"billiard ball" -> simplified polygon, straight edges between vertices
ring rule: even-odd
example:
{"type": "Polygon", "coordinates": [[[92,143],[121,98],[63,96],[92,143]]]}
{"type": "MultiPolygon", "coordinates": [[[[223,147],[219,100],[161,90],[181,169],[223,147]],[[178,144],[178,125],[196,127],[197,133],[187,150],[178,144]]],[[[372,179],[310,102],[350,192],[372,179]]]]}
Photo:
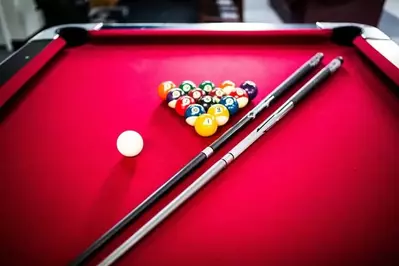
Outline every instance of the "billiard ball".
{"type": "Polygon", "coordinates": [[[185,112],[187,108],[190,104],[194,104],[195,102],[195,101],[192,97],[185,95],[184,95],[177,100],[175,108],[176,112],[181,116],[184,116],[185,112]]]}
{"type": "Polygon", "coordinates": [[[249,100],[249,98],[247,92],[243,89],[239,88],[235,88],[237,89],[229,95],[235,98],[236,98],[239,106],[239,108],[243,108],[248,104],[249,100]]]}
{"type": "Polygon", "coordinates": [[[239,105],[237,99],[232,96],[228,95],[230,96],[224,96],[219,103],[225,106],[229,111],[230,115],[233,115],[237,113],[239,109],[239,105]]]}
{"type": "Polygon", "coordinates": [[[232,86],[226,86],[222,89],[225,94],[225,95],[229,95],[234,91],[235,91],[236,88],[232,86]]]}
{"type": "Polygon", "coordinates": [[[198,104],[192,104],[188,106],[185,112],[185,119],[186,123],[192,126],[194,126],[195,122],[199,116],[206,113],[205,108],[202,106],[198,104]]]}
{"type": "Polygon", "coordinates": [[[205,92],[207,94],[208,94],[215,88],[215,84],[211,81],[207,80],[208,81],[203,81],[199,86],[199,88],[205,92]]]}
{"type": "Polygon", "coordinates": [[[195,130],[200,136],[207,137],[211,136],[217,132],[218,126],[216,119],[213,115],[207,114],[201,114],[196,120],[194,126],[195,130]]]}
{"type": "Polygon", "coordinates": [[[117,139],[116,145],[118,150],[123,156],[128,157],[132,157],[136,156],[142,151],[143,147],[143,140],[140,134],[135,131],[130,130],[122,132],[117,139]]]}
{"type": "Polygon", "coordinates": [[[252,100],[257,96],[258,92],[258,88],[256,84],[252,81],[245,81],[239,86],[247,92],[250,101],[251,100],[252,100]]]}
{"type": "Polygon", "coordinates": [[[215,102],[212,96],[208,95],[204,95],[206,96],[201,97],[198,102],[198,103],[204,107],[206,111],[214,104],[215,104],[215,102]]]}
{"type": "Polygon", "coordinates": [[[166,99],[167,94],[171,89],[176,87],[176,85],[171,81],[164,81],[166,82],[162,82],[158,87],[158,94],[161,99],[164,100],[166,99]]]}
{"type": "Polygon", "coordinates": [[[222,126],[226,124],[228,121],[230,116],[229,111],[224,105],[220,104],[215,104],[209,108],[207,113],[213,115],[216,119],[218,126],[222,126]]]}
{"type": "Polygon", "coordinates": [[[192,89],[189,93],[189,97],[190,96],[197,102],[198,102],[200,98],[206,95],[206,93],[202,90],[198,88],[193,90],[192,89]]]}
{"type": "Polygon", "coordinates": [[[218,103],[222,97],[226,95],[222,89],[220,88],[216,88],[212,90],[209,94],[211,96],[212,96],[215,102],[218,103]]]}
{"type": "Polygon", "coordinates": [[[177,100],[184,95],[184,91],[179,88],[172,88],[168,93],[166,97],[166,101],[169,107],[171,108],[175,108],[177,100]]]}
{"type": "Polygon", "coordinates": [[[222,89],[229,86],[230,87],[234,87],[236,86],[234,82],[230,80],[225,80],[227,81],[223,81],[220,85],[220,89],[221,87],[222,89]]]}
{"type": "Polygon", "coordinates": [[[195,83],[191,81],[187,80],[185,81],[183,81],[179,86],[179,88],[183,90],[185,94],[188,94],[190,91],[195,89],[196,87],[195,83]]]}

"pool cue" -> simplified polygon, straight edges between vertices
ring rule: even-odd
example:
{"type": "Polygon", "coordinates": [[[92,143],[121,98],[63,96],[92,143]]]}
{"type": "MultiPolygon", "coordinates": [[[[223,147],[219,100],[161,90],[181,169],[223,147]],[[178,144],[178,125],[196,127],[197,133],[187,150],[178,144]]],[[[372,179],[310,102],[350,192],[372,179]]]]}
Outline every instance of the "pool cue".
{"type": "Polygon", "coordinates": [[[173,176],[165,183],[148,197],[139,205],[128,214],[108,231],[97,240],[72,263],[72,265],[80,265],[86,261],[89,257],[103,246],[108,241],[114,237],[124,228],[141,215],[163,196],[173,187],[186,177],[188,174],[201,165],[212,155],[214,151],[221,147],[229,138],[241,129],[257,116],[257,114],[270,106],[270,104],[280,97],[285,92],[291,88],[308,75],[314,69],[320,64],[324,57],[324,53],[317,53],[298,69],[250,111],[246,115],[208,147],[207,147],[173,176]]]}
{"type": "Polygon", "coordinates": [[[241,141],[231,150],[211,167],[194,182],[158,213],[120,246],[115,250],[98,265],[101,266],[109,266],[115,262],[159,224],[164,220],[175,210],[204,186],[214,177],[218,174],[230,164],[266,132],[293,109],[297,104],[315,88],[317,87],[326,80],[341,67],[343,61],[342,57],[338,57],[333,60],[325,67],[320,71],[300,89],[254,130],[241,141]]]}

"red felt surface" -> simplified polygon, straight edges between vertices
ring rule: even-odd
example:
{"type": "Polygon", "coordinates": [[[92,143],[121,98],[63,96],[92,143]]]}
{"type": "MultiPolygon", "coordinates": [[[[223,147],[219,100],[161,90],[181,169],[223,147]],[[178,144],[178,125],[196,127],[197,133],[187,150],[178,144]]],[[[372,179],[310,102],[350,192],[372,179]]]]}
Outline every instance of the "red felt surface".
{"type": "MultiPolygon", "coordinates": [[[[121,265],[391,265],[398,253],[398,200],[399,103],[394,87],[352,47],[341,47],[329,42],[324,33],[316,40],[295,42],[269,36],[270,41],[234,44],[230,42],[211,45],[204,43],[183,44],[173,38],[173,43],[95,42],[63,51],[32,80],[1,123],[0,209],[1,261],[8,265],[63,265],[70,261],[175,173],[186,163],[243,115],[243,111],[211,138],[201,138],[176,114],[159,100],[156,89],[160,81],[169,80],[177,82],[188,79],[198,82],[207,78],[218,83],[226,79],[240,82],[251,78],[261,87],[255,104],[314,54],[321,51],[325,53],[325,64],[340,54],[345,60],[343,68],[299,105],[275,127],[252,146],[234,163],[168,219],[121,260],[121,265]],[[116,137],[126,129],[138,130],[144,138],[144,151],[135,159],[123,159],[116,149],[116,137]]],[[[93,263],[99,261],[143,223],[251,131],[275,109],[274,105],[231,141],[170,195],[95,258],[93,263]]],[[[279,104],[296,91],[299,86],[284,97],[279,104]]]]}

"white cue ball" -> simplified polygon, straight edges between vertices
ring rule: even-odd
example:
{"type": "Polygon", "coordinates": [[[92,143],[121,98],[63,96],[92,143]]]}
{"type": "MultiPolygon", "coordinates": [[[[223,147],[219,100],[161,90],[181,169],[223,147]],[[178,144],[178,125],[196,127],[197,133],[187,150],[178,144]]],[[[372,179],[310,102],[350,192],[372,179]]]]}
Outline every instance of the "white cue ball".
{"type": "Polygon", "coordinates": [[[120,153],[124,156],[129,157],[133,157],[137,155],[142,151],[143,147],[143,140],[140,134],[134,131],[130,130],[129,130],[120,134],[117,140],[117,148],[120,153]]]}

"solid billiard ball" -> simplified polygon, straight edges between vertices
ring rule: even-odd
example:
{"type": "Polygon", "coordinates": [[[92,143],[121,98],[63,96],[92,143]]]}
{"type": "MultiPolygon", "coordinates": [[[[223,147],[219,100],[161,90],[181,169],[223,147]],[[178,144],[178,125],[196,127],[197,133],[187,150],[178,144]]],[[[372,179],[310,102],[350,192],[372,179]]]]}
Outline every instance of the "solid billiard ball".
{"type": "Polygon", "coordinates": [[[171,89],[176,87],[176,85],[171,81],[164,81],[166,82],[162,82],[158,87],[158,94],[161,99],[164,100],[166,99],[167,94],[171,89]]]}
{"type": "Polygon", "coordinates": [[[236,86],[234,82],[230,80],[226,80],[224,81],[220,84],[220,88],[222,88],[222,89],[226,87],[234,87],[236,86]]]}
{"type": "Polygon", "coordinates": [[[207,113],[213,115],[216,119],[218,126],[222,126],[226,124],[228,121],[230,116],[229,111],[224,105],[220,104],[215,104],[209,108],[207,113]]]}
{"type": "Polygon", "coordinates": [[[205,92],[207,94],[208,94],[215,88],[215,84],[211,81],[207,80],[208,81],[203,81],[199,86],[199,88],[205,92]]]}
{"type": "Polygon", "coordinates": [[[191,97],[187,95],[186,95],[179,98],[176,103],[175,109],[177,113],[181,116],[184,116],[185,112],[187,108],[190,104],[194,104],[195,102],[195,100],[191,97]]]}
{"type": "Polygon", "coordinates": [[[142,151],[143,147],[143,140],[140,134],[135,131],[130,130],[122,132],[117,139],[117,143],[116,143],[118,151],[124,156],[129,157],[133,157],[137,155],[142,151]]]}
{"type": "Polygon", "coordinates": [[[198,104],[192,104],[188,106],[185,112],[185,117],[186,123],[192,126],[194,126],[195,122],[199,116],[206,113],[205,108],[202,106],[198,104]]]}
{"type": "Polygon", "coordinates": [[[211,96],[212,96],[215,102],[218,103],[222,97],[226,95],[222,89],[220,88],[216,88],[212,90],[209,94],[211,96]]]}
{"type": "Polygon", "coordinates": [[[200,136],[207,137],[211,136],[217,132],[218,126],[216,119],[213,115],[207,114],[201,114],[196,120],[194,126],[195,130],[200,136]]]}
{"type": "Polygon", "coordinates": [[[215,102],[212,96],[208,95],[204,95],[206,96],[201,97],[198,102],[200,105],[204,107],[206,111],[214,104],[215,104],[215,102]]]}
{"type": "Polygon", "coordinates": [[[179,88],[172,88],[168,93],[166,97],[166,101],[169,107],[171,108],[175,108],[177,100],[184,95],[184,91],[179,88]]]}
{"type": "Polygon", "coordinates": [[[252,100],[257,96],[258,92],[258,88],[256,84],[252,81],[245,81],[239,86],[247,92],[250,101],[251,100],[252,100]]]}
{"type": "Polygon", "coordinates": [[[187,80],[185,81],[183,81],[179,86],[179,88],[183,90],[185,94],[188,94],[190,91],[195,89],[196,87],[195,83],[191,81],[187,80]]]}
{"type": "Polygon", "coordinates": [[[249,100],[249,98],[247,92],[243,89],[239,88],[235,88],[237,89],[229,95],[237,99],[239,106],[239,108],[243,108],[248,104],[249,100]]]}
{"type": "Polygon", "coordinates": [[[237,113],[239,109],[239,105],[237,99],[232,96],[224,96],[219,103],[225,106],[229,111],[230,115],[233,115],[237,113]]]}
{"type": "Polygon", "coordinates": [[[206,93],[202,90],[198,88],[196,89],[195,89],[189,92],[189,96],[190,96],[197,102],[198,102],[200,98],[206,95],[206,93]]]}

